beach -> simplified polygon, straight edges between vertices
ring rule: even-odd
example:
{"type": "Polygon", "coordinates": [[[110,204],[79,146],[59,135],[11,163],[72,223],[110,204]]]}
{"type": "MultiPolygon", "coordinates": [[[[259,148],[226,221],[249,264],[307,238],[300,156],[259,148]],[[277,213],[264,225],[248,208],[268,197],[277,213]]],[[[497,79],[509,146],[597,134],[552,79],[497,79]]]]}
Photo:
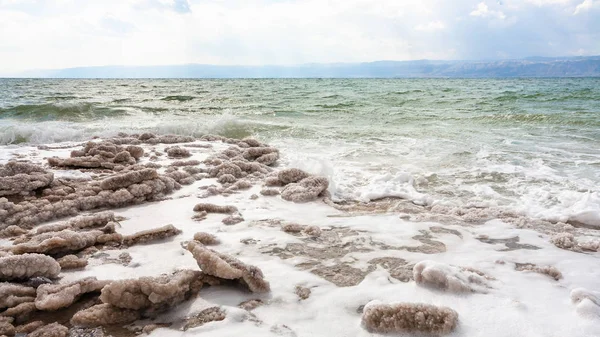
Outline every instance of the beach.
{"type": "Polygon", "coordinates": [[[375,336],[381,333],[468,336],[600,336],[599,246],[600,228],[598,103],[595,98],[598,79],[534,80],[388,80],[278,80],[188,81],[166,80],[80,80],[77,88],[66,80],[3,80],[13,89],[1,94],[0,201],[0,227],[5,267],[27,254],[40,254],[68,266],[3,278],[6,295],[18,284],[23,299],[4,305],[5,322],[16,328],[35,321],[58,322],[75,337],[91,333],[120,336],[148,333],[153,336],[234,336],[375,336]],[[59,293],[60,304],[47,305],[46,291],[59,293]],[[167,292],[161,283],[181,287],[167,292]],[[18,305],[30,315],[14,314],[18,305]]]}

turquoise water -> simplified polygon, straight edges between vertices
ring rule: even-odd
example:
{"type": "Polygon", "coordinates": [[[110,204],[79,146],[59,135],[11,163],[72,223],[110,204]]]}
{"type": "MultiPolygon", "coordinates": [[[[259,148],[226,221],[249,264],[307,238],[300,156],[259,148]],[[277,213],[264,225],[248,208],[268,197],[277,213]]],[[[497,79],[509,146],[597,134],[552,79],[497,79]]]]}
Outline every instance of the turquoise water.
{"type": "Polygon", "coordinates": [[[237,137],[254,136],[280,147],[285,155],[284,164],[312,163],[314,169],[330,176],[335,184],[335,194],[340,198],[361,198],[366,188],[377,188],[372,181],[385,181],[385,175],[399,184],[404,180],[417,191],[428,196],[428,204],[437,202],[482,207],[509,206],[529,214],[550,217],[577,209],[581,211],[600,209],[597,192],[600,185],[600,79],[292,79],[254,80],[72,80],[0,79],[0,144],[42,143],[88,139],[93,136],[111,136],[121,132],[127,133],[149,131],[199,136],[208,133],[237,137]]]}

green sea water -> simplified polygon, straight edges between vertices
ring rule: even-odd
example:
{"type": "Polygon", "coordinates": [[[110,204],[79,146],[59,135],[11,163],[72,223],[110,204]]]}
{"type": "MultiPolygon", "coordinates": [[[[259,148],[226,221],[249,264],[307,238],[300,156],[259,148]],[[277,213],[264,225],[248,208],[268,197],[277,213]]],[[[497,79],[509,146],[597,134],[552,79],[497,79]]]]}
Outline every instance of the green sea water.
{"type": "Polygon", "coordinates": [[[559,218],[570,212],[600,212],[600,79],[594,78],[560,79],[337,79],[135,80],[0,79],[0,141],[1,145],[85,140],[95,136],[107,137],[120,133],[156,132],[198,136],[210,133],[237,138],[253,136],[279,147],[284,155],[283,164],[305,165],[331,177],[338,198],[368,199],[377,189],[398,194],[405,190],[393,190],[399,185],[405,186],[406,196],[422,203],[445,203],[476,207],[510,207],[534,216],[559,218]]]}

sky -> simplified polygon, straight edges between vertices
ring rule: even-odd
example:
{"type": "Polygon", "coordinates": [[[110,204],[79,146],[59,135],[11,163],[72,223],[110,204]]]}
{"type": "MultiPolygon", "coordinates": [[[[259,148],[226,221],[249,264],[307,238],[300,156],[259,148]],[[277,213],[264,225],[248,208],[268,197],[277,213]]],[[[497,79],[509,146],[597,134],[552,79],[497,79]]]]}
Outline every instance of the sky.
{"type": "Polygon", "coordinates": [[[442,0],[133,0],[0,0],[0,74],[26,70],[108,65],[168,65],[194,63],[228,65],[284,65],[312,63],[363,62],[382,60],[404,60],[427,59],[454,60],[460,59],[479,60],[519,58],[533,56],[557,56],[600,55],[600,0],[496,0],[490,1],[442,0]]]}

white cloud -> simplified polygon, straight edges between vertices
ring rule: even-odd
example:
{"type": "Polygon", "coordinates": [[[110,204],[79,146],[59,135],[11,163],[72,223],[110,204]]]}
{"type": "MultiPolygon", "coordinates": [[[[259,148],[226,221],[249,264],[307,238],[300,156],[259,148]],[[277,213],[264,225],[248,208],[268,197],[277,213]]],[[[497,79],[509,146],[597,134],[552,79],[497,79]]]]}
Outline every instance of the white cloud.
{"type": "Polygon", "coordinates": [[[593,0],[584,0],[583,2],[576,6],[575,10],[573,14],[574,15],[576,15],[582,12],[590,10],[594,4],[593,5],[593,0]]]}
{"type": "Polygon", "coordinates": [[[446,27],[445,22],[437,20],[439,21],[433,21],[423,24],[419,24],[413,28],[418,31],[423,31],[428,32],[444,30],[446,27]]]}
{"type": "Polygon", "coordinates": [[[478,4],[476,9],[471,12],[470,13],[471,16],[482,17],[484,18],[489,17],[496,18],[501,20],[505,20],[506,16],[502,11],[498,11],[490,10],[488,6],[483,2],[482,2],[478,4]]]}

